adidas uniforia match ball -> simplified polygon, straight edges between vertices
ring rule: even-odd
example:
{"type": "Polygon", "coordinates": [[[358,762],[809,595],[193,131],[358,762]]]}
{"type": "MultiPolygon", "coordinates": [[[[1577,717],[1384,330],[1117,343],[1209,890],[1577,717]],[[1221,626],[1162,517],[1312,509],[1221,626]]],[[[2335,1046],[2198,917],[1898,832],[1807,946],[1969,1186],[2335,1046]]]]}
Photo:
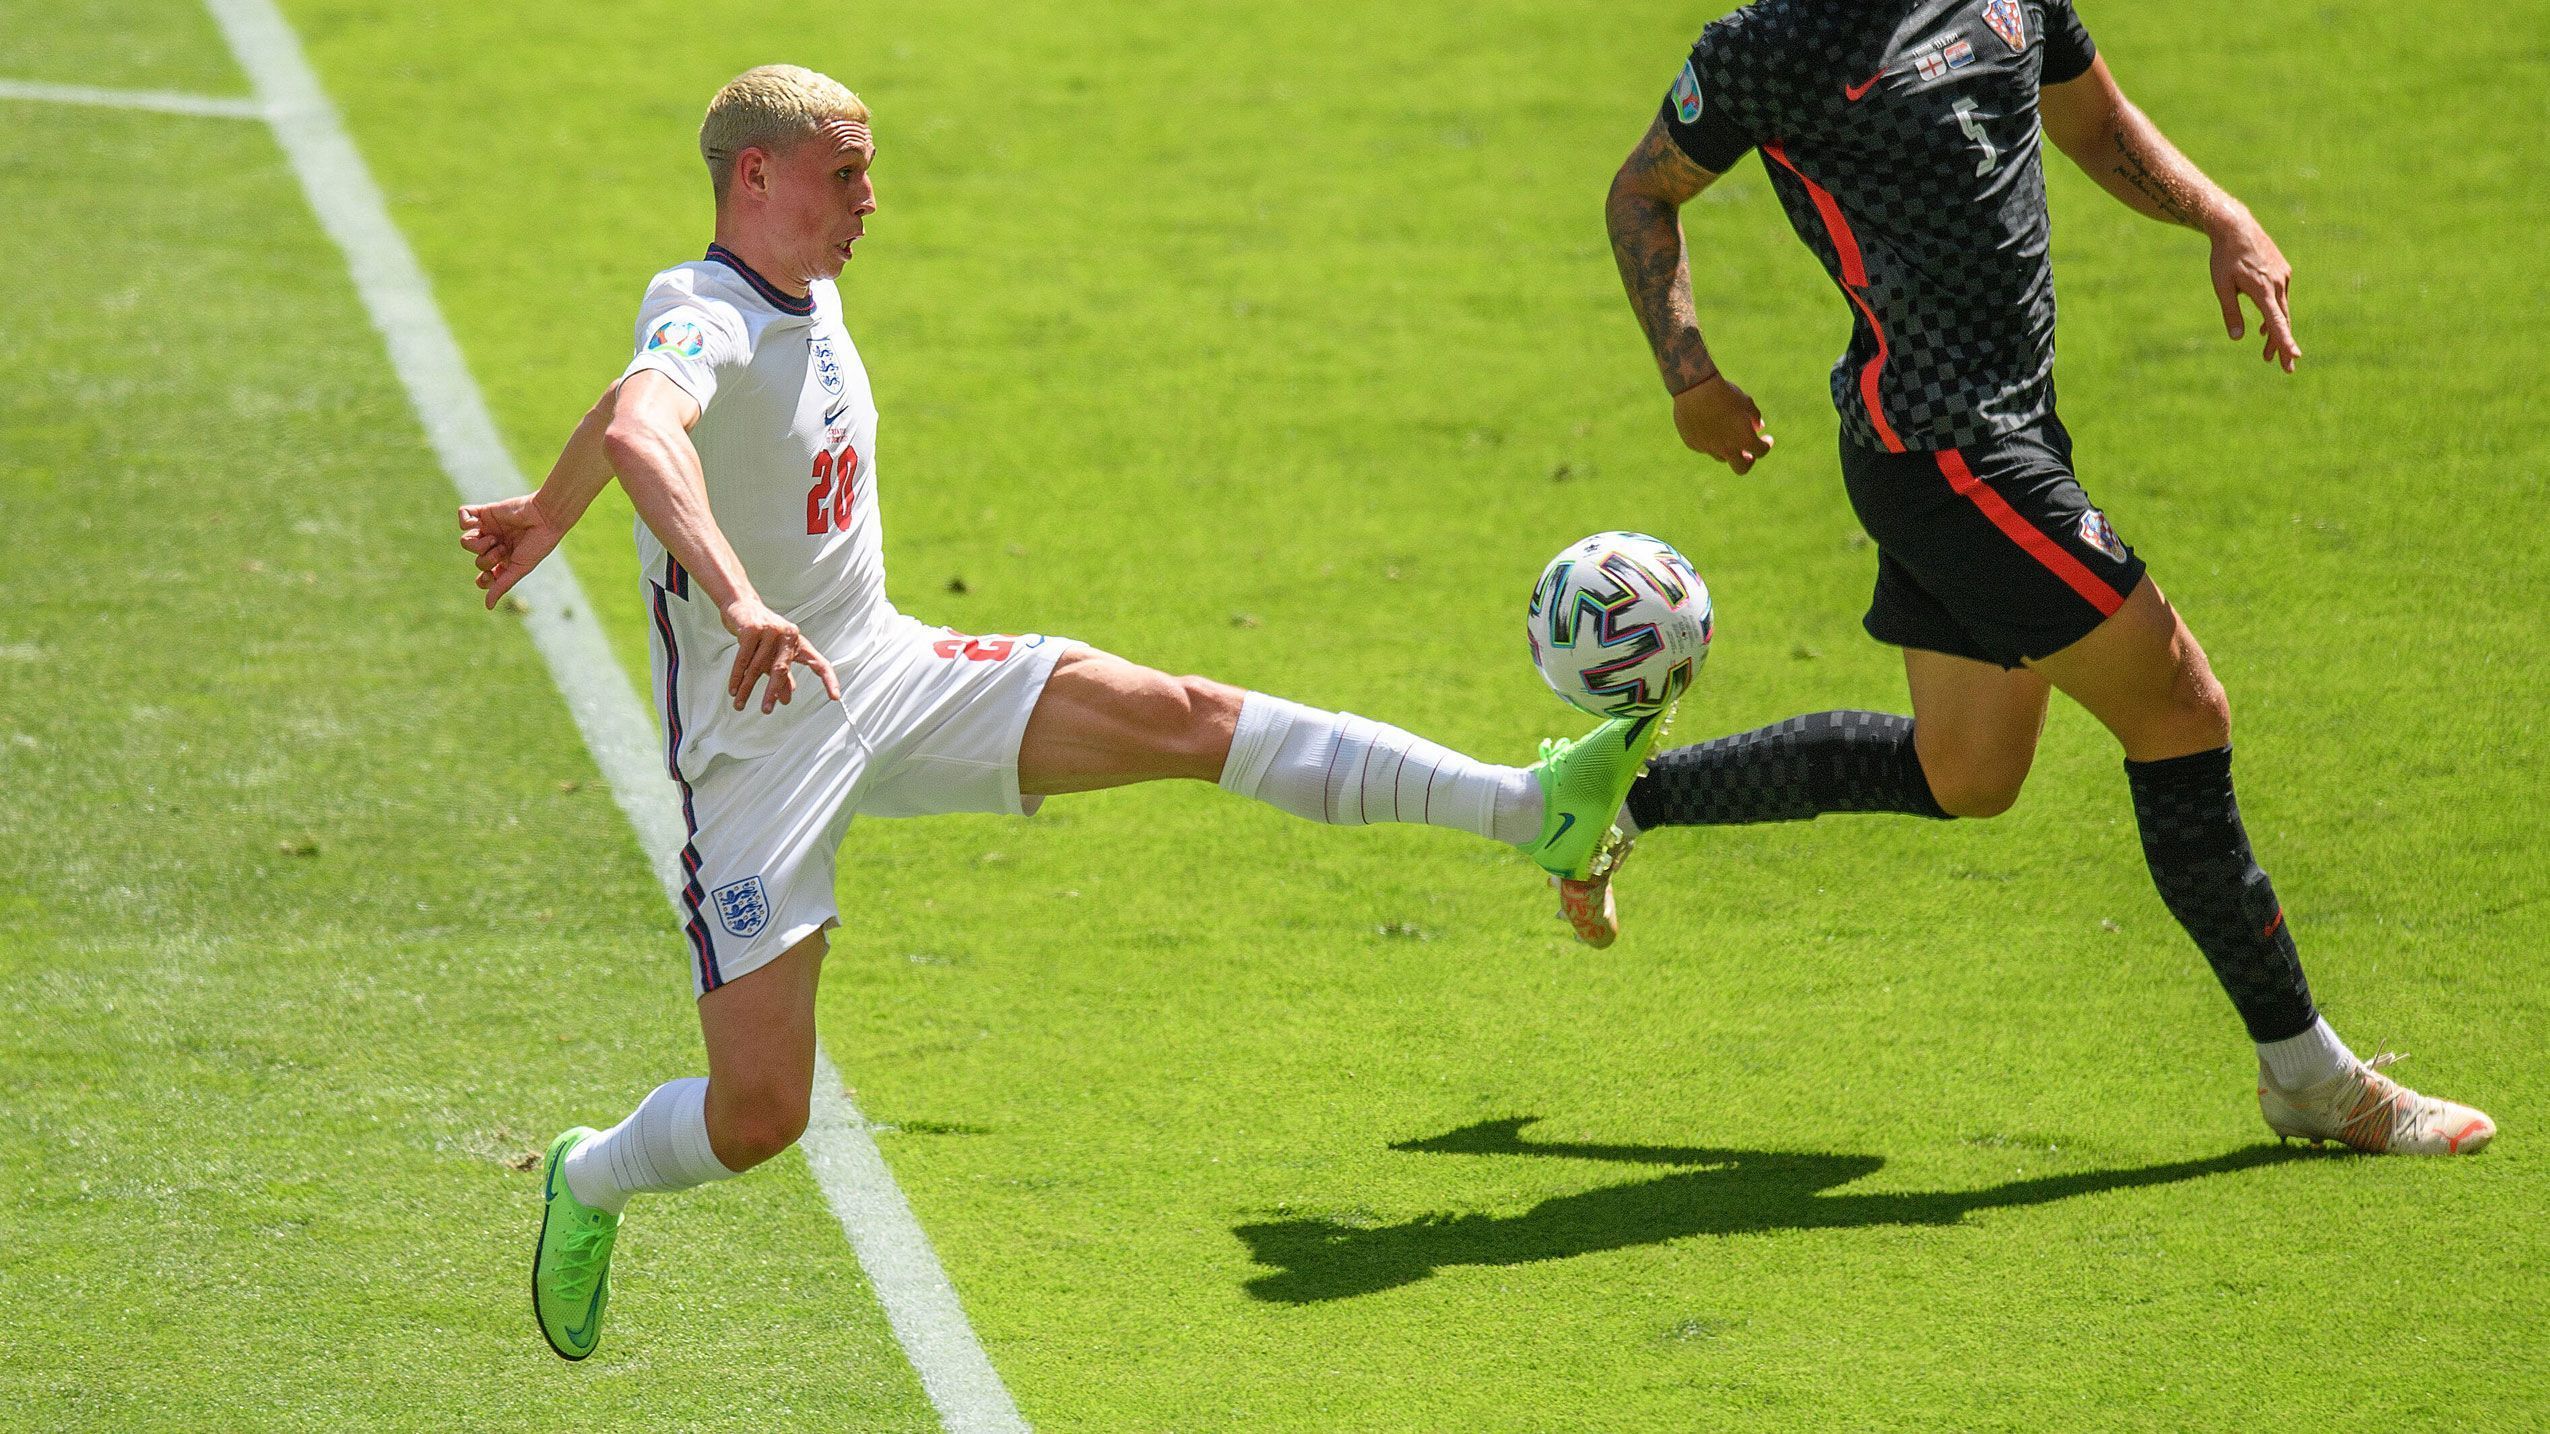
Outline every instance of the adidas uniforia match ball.
{"type": "Polygon", "coordinates": [[[1622,717],[1653,713],[1684,695],[1706,658],[1714,629],[1709,592],[1687,559],[1669,544],[1645,534],[1617,531],[1594,534],[1564,549],[1547,565],[1532,595],[1527,626],[1535,665],[1552,690],[1572,705],[1599,716],[1622,717]]]}

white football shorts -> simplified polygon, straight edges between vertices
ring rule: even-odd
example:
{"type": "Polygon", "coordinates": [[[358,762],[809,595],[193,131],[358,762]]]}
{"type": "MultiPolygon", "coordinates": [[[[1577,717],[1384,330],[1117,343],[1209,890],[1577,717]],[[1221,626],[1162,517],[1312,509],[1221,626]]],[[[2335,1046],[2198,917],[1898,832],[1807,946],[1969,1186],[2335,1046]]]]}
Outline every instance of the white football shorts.
{"type": "Polygon", "coordinates": [[[897,817],[966,812],[1030,815],[1039,799],[1021,797],[1017,759],[1026,725],[1059,658],[1080,644],[1046,636],[967,636],[896,613],[833,663],[845,696],[836,705],[801,668],[794,700],[765,717],[755,696],[745,712],[683,713],[686,669],[702,663],[722,680],[734,658],[734,642],[697,654],[682,649],[671,625],[658,622],[653,646],[656,703],[669,741],[680,751],[685,725],[776,724],[752,733],[753,756],[716,752],[670,763],[681,786],[688,841],[680,856],[688,880],[681,894],[684,933],[699,995],[757,969],[812,934],[839,924],[835,876],[837,850],[854,815],[897,817]]]}

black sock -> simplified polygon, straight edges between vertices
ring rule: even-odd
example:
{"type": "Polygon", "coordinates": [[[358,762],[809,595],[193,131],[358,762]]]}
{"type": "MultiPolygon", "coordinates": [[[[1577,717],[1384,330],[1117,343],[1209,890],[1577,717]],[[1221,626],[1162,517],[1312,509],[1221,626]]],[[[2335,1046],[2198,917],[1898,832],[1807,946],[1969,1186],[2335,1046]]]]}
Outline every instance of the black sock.
{"type": "Polygon", "coordinates": [[[1832,711],[1799,716],[1759,729],[1657,754],[1628,796],[1628,811],[1642,830],[1661,826],[1730,824],[1806,820],[1828,812],[1891,812],[1943,820],[1949,816],[1935,801],[1915,751],[1911,718],[1868,711],[1832,711]]]}
{"type": "Polygon", "coordinates": [[[2227,747],[2160,761],[2125,763],[2147,865],[2164,903],[2199,946],[2257,1043],[2287,1039],[2309,1029],[2317,1016],[2298,953],[2267,875],[2258,867],[2240,819],[2230,776],[2231,750],[2227,747]]]}

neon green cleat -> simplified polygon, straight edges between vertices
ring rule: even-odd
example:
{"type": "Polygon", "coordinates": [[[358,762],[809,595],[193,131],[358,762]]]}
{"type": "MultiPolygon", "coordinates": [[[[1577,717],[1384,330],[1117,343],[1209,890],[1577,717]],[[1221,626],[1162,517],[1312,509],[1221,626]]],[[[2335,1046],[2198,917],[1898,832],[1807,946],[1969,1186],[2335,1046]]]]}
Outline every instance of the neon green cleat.
{"type": "Polygon", "coordinates": [[[622,1216],[584,1205],[575,1198],[564,1177],[563,1160],[578,1143],[598,1133],[581,1125],[563,1132],[547,1150],[544,1178],[545,1207],[532,1273],[533,1306],[544,1337],[558,1355],[570,1361],[583,1360],[597,1347],[608,1291],[608,1267],[622,1216]]]}
{"type": "Polygon", "coordinates": [[[1541,868],[1564,880],[1582,882],[1609,871],[1619,839],[1613,824],[1628,792],[1672,716],[1671,707],[1642,717],[1610,719],[1582,739],[1543,741],[1541,760],[1532,768],[1541,783],[1546,803],[1540,838],[1523,850],[1541,868]]]}

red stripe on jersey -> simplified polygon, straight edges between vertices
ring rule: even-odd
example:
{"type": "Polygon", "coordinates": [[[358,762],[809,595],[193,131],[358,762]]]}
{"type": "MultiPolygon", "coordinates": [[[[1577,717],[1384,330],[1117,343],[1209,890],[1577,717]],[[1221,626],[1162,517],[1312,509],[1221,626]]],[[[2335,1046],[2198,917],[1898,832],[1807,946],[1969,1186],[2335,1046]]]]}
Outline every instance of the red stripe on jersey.
{"type": "Polygon", "coordinates": [[[1852,288],[1864,288],[1869,282],[1862,255],[1854,235],[1841,213],[1837,202],[1831,193],[1798,170],[1780,144],[1763,146],[1764,153],[1785,168],[1805,186],[1835,245],[1842,272],[1842,282],[1852,288]]]}
{"type": "Polygon", "coordinates": [[[1957,449],[1939,450],[1933,457],[1954,492],[1974,503],[1987,519],[2102,614],[2111,616],[2123,605],[2124,598],[2095,576],[2076,557],[2019,515],[1996,490],[1979,480],[1957,449]]]}
{"type": "Polygon", "coordinates": [[[1883,414],[1879,399],[1879,377],[1889,352],[1887,336],[1860,291],[1870,285],[1862,251],[1834,196],[1798,169],[1778,143],[1762,146],[1763,153],[1787,170],[1805,187],[1833,242],[1841,270],[1841,281],[1846,294],[1868,323],[1877,342],[1877,352],[1860,372],[1860,391],[1872,424],[1887,451],[1900,453],[1907,450],[1883,414]]]}

